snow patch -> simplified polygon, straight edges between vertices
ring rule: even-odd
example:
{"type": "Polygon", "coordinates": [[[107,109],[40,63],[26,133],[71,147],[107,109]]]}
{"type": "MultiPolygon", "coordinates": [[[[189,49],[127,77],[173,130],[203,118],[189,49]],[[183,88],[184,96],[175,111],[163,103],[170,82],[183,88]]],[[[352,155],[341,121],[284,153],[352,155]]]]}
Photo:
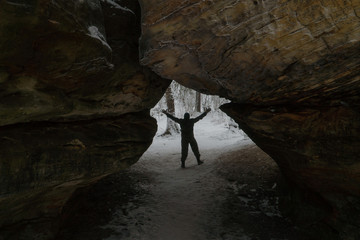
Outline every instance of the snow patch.
{"type": "Polygon", "coordinates": [[[269,217],[282,217],[282,216],[277,206],[278,206],[278,197],[276,200],[276,204],[275,206],[269,202],[269,199],[263,199],[260,204],[259,207],[259,208],[262,212],[264,214],[269,217]]]}
{"type": "MultiPolygon", "coordinates": [[[[136,209],[125,205],[115,211],[114,218],[101,228],[113,231],[112,235],[103,240],[131,240],[135,239],[148,240],[184,240],[207,239],[231,239],[248,240],[252,239],[240,227],[234,232],[224,233],[221,225],[222,219],[222,207],[214,207],[214,203],[224,203],[226,199],[223,188],[228,184],[218,177],[216,168],[219,156],[231,149],[238,149],[252,142],[243,138],[240,132],[229,131],[225,123],[217,120],[218,115],[209,113],[204,119],[195,124],[195,137],[198,142],[202,160],[204,160],[204,165],[198,166],[190,147],[185,169],[180,168],[181,150],[181,133],[170,136],[155,136],[153,143],[137,163],[131,166],[130,170],[150,174],[154,179],[151,185],[147,187],[150,191],[147,201],[136,209]],[[220,135],[225,137],[225,133],[229,134],[228,138],[223,137],[219,139],[211,136],[220,135]],[[209,234],[215,237],[209,238],[209,234]]],[[[158,122],[158,134],[163,132],[166,125],[166,115],[155,115],[158,122]]],[[[247,184],[237,186],[233,183],[227,186],[236,189],[245,188],[247,184]]],[[[245,202],[253,200],[244,197],[242,200],[245,202]]]]}
{"type": "Polygon", "coordinates": [[[133,11],[126,7],[121,6],[117,3],[112,0],[102,0],[102,2],[105,2],[109,4],[114,7],[114,8],[119,9],[123,11],[129,12],[135,15],[135,13],[133,11]]]}
{"type": "Polygon", "coordinates": [[[245,203],[245,205],[248,205],[249,202],[253,201],[253,199],[243,196],[238,196],[238,199],[245,203]]]}
{"type": "Polygon", "coordinates": [[[103,36],[96,26],[90,26],[89,28],[88,26],[88,30],[90,34],[88,34],[90,37],[95,38],[101,41],[101,43],[107,47],[112,51],[111,47],[110,47],[106,41],[105,37],[103,36]]]}
{"type": "Polygon", "coordinates": [[[10,1],[6,1],[6,3],[12,5],[20,7],[28,8],[32,6],[31,5],[23,3],[18,3],[10,1]]]}

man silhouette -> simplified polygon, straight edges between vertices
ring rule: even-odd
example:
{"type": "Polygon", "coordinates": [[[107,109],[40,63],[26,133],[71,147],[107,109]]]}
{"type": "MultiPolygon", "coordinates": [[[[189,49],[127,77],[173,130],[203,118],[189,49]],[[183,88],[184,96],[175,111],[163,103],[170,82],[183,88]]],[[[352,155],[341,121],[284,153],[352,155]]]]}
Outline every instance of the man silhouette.
{"type": "Polygon", "coordinates": [[[206,111],[199,116],[195,118],[191,119],[189,113],[185,113],[183,119],[180,119],[173,116],[168,113],[164,110],[161,111],[168,116],[170,119],[180,124],[181,130],[181,144],[182,148],[181,165],[182,168],[185,168],[185,161],[187,157],[188,153],[188,145],[190,144],[191,147],[193,152],[196,157],[198,165],[202,164],[204,162],[200,160],[200,155],[198,147],[198,145],[194,136],[193,130],[194,124],[206,116],[208,112],[212,111],[209,107],[206,111]]]}

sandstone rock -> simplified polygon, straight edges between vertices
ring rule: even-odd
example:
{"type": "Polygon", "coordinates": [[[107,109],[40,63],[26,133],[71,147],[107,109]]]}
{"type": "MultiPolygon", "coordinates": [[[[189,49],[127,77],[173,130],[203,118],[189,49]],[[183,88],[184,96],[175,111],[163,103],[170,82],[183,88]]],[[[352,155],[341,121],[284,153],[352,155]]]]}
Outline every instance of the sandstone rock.
{"type": "Polygon", "coordinates": [[[156,121],[146,113],[129,114],[119,117],[105,119],[80,121],[63,123],[54,123],[40,122],[1,127],[2,138],[0,140],[1,154],[0,188],[1,192],[0,205],[1,212],[0,225],[9,225],[25,219],[36,219],[40,216],[49,218],[57,216],[61,213],[61,208],[74,190],[95,181],[99,178],[125,168],[136,162],[151,143],[156,130],[156,121]]]}
{"type": "MultiPolygon", "coordinates": [[[[0,2],[0,165],[0,232],[15,228],[18,223],[48,222],[58,217],[64,204],[77,188],[88,185],[102,177],[125,168],[137,161],[151,143],[156,130],[156,121],[149,116],[149,109],[154,106],[161,97],[169,84],[169,80],[163,80],[146,67],[139,66],[138,39],[140,35],[140,7],[136,1],[100,1],[96,0],[74,1],[61,0],[49,1],[42,0],[38,1],[8,0],[0,2]]],[[[42,229],[47,237],[56,227],[55,223],[52,229],[46,228],[42,229]]]]}
{"type": "Polygon", "coordinates": [[[98,0],[90,1],[47,1],[18,4],[7,2],[1,4],[2,18],[6,20],[1,22],[0,48],[3,53],[0,58],[1,94],[0,111],[3,116],[0,120],[0,125],[5,125],[28,121],[67,119],[85,119],[99,114],[108,116],[140,111],[155,104],[157,99],[162,95],[162,89],[167,85],[160,82],[159,78],[146,69],[139,66],[138,59],[137,43],[140,33],[138,24],[140,16],[136,16],[133,11],[114,8],[103,2],[104,14],[98,0]],[[108,26],[109,30],[104,29],[108,26]]]}
{"type": "Polygon", "coordinates": [[[344,237],[358,238],[359,212],[358,166],[359,162],[360,22],[360,1],[267,0],[223,1],[201,0],[178,1],[154,0],[140,0],[142,10],[140,60],[145,67],[138,66],[138,40],[140,33],[140,9],[136,1],[85,0],[77,1],[53,0],[9,0],[0,2],[0,148],[1,153],[0,212],[1,224],[9,229],[19,220],[40,222],[45,218],[55,218],[61,211],[61,207],[75,189],[134,162],[150,143],[156,127],[146,112],[161,96],[168,84],[150,71],[149,67],[164,78],[173,79],[196,90],[229,98],[239,104],[225,106],[224,110],[234,117],[252,139],[278,163],[286,178],[313,199],[326,206],[321,216],[312,220],[325,222],[344,237]]]}
{"type": "Polygon", "coordinates": [[[141,63],[150,67],[161,76],[175,80],[186,86],[205,93],[215,94],[231,99],[235,104],[222,107],[228,114],[233,117],[252,139],[277,162],[287,180],[303,192],[304,199],[311,199],[327,207],[317,216],[306,223],[324,222],[337,232],[340,237],[359,239],[359,217],[360,192],[358,187],[360,183],[359,175],[360,139],[359,117],[360,103],[360,1],[317,1],[313,0],[299,1],[292,0],[288,1],[279,0],[273,1],[258,0],[232,1],[192,0],[188,1],[140,0],[143,11],[143,30],[141,38],[141,63]]]}
{"type": "MultiPolygon", "coordinates": [[[[354,233],[356,237],[359,232],[357,227],[360,222],[359,216],[360,192],[359,182],[360,170],[358,161],[360,154],[360,142],[358,138],[360,130],[360,113],[359,109],[344,107],[295,108],[294,106],[289,106],[262,108],[237,104],[222,105],[222,110],[232,117],[257,145],[270,155],[277,163],[286,179],[290,182],[291,188],[299,188],[303,195],[302,200],[316,205],[321,208],[320,215],[311,221],[302,219],[303,223],[309,226],[315,222],[324,221],[338,231],[348,237],[354,233]],[[350,225],[352,229],[348,229],[350,225]]],[[[302,212],[303,218],[312,218],[313,212],[302,212]]]]}
{"type": "Polygon", "coordinates": [[[282,104],[292,102],[308,104],[328,99],[327,103],[337,96],[346,99],[350,96],[357,99],[359,79],[359,48],[360,24],[359,17],[360,1],[254,1],[212,1],[208,0],[174,1],[152,0],[154,1],[140,1],[143,9],[143,33],[141,39],[141,62],[163,76],[175,80],[189,87],[208,93],[221,95],[237,102],[261,105],[282,104]]]}

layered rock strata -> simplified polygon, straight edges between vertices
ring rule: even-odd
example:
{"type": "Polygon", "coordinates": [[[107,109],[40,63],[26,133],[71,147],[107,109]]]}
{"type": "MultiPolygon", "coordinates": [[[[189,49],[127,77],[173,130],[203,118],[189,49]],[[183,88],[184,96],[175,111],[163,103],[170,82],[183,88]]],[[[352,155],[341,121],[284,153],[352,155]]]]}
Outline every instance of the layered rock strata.
{"type": "Polygon", "coordinates": [[[231,103],[220,107],[239,124],[239,125],[254,141],[258,145],[276,161],[288,183],[290,189],[295,192],[288,196],[296,204],[295,208],[290,206],[288,202],[283,202],[283,209],[289,213],[296,215],[297,223],[307,227],[318,233],[322,223],[331,226],[342,239],[352,236],[358,236],[360,220],[358,217],[360,213],[360,179],[359,156],[360,142],[358,138],[360,130],[360,109],[345,107],[305,107],[297,108],[293,106],[282,106],[266,108],[231,103]],[[294,213],[288,209],[293,208],[294,213]]]}
{"type": "Polygon", "coordinates": [[[359,164],[360,150],[359,142],[360,78],[360,0],[349,1],[279,0],[274,1],[256,0],[236,1],[232,0],[218,1],[204,0],[176,1],[154,0],[150,1],[140,0],[143,12],[141,46],[141,63],[150,67],[161,76],[175,80],[186,86],[205,93],[214,94],[231,99],[234,103],[223,107],[224,111],[234,118],[254,141],[277,162],[287,180],[303,192],[303,199],[326,207],[308,223],[324,222],[333,229],[339,236],[358,237],[360,219],[351,213],[358,213],[360,194],[359,164]]]}
{"type": "Polygon", "coordinates": [[[44,0],[36,1],[8,0],[0,2],[0,183],[0,229],[12,229],[14,224],[20,222],[37,222],[58,217],[64,204],[76,189],[91,183],[104,176],[128,167],[138,159],[151,143],[156,130],[156,121],[149,116],[149,109],[155,105],[167,88],[169,81],[163,80],[146,67],[139,66],[138,39],[140,35],[140,7],[136,1],[100,1],[96,0],[76,1],[59,0],[51,1],[44,0]]]}

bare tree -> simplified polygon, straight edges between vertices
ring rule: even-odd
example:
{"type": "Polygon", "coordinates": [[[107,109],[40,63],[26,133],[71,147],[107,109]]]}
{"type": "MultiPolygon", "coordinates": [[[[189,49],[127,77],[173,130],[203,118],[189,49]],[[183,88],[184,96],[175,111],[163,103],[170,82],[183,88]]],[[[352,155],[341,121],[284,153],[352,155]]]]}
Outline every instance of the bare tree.
{"type": "Polygon", "coordinates": [[[196,99],[195,106],[195,111],[197,112],[201,112],[201,93],[197,92],[196,91],[196,96],[195,101],[196,99]]]}
{"type": "MultiPolygon", "coordinates": [[[[166,91],[165,95],[167,108],[167,112],[171,114],[171,115],[175,115],[175,107],[173,94],[171,88],[171,84],[166,91]]],[[[179,126],[173,121],[171,121],[168,117],[167,120],[167,125],[165,130],[163,134],[161,135],[171,135],[175,133],[179,133],[180,131],[179,126]]]]}

